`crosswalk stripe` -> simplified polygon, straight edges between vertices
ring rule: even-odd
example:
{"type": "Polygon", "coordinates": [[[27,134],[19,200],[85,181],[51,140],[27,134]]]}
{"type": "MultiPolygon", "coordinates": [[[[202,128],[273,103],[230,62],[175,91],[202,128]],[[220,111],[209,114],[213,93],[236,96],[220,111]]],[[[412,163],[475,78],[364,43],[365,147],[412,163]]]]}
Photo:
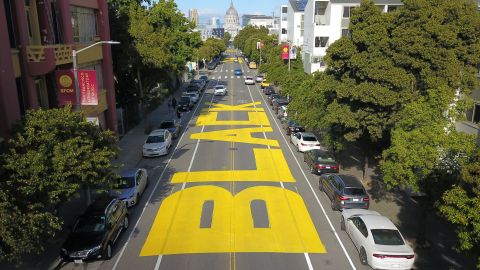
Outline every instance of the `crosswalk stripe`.
{"type": "Polygon", "coordinates": [[[229,78],[227,77],[229,76],[225,76],[225,79],[229,78]]]}
{"type": "Polygon", "coordinates": [[[235,77],[238,79],[241,77],[239,76],[235,77]]]}
{"type": "Polygon", "coordinates": [[[211,79],[215,79],[215,76],[212,76],[211,79]]]}
{"type": "Polygon", "coordinates": [[[231,79],[235,78],[233,77],[235,76],[231,76],[231,79]]]}

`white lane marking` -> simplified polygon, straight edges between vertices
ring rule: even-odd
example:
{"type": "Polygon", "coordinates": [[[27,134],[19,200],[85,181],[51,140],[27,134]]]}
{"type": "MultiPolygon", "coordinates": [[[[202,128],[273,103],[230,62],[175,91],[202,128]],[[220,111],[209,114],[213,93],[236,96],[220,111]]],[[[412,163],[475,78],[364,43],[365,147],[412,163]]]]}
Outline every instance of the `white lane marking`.
{"type": "MultiPolygon", "coordinates": [[[[150,194],[144,207],[143,208],[141,213],[133,229],[130,233],[126,242],[122,248],[114,265],[111,270],[115,270],[119,263],[126,249],[126,248],[133,236],[134,232],[136,232],[139,223],[157,188],[172,159],[172,158],[181,142],[188,129],[188,127],[201,103],[204,97],[203,93],[200,100],[197,104],[194,111],[186,125],[186,127],[183,132],[177,144],[174,149],[170,154],[170,156],[163,170],[150,194]]],[[[162,255],[159,255],[159,258],[157,259],[157,263],[160,264],[162,255]]]]}
{"type": "Polygon", "coordinates": [[[233,77],[235,76],[231,76],[231,79],[235,78],[233,77]]]}
{"type": "MultiPolygon", "coordinates": [[[[326,219],[337,240],[339,243],[352,268],[354,270],[356,270],[356,268],[345,247],[339,236],[326,212],[317,195],[314,189],[308,180],[308,179],[298,160],[286,139],[281,132],[282,129],[280,127],[275,119],[275,118],[269,106],[267,106],[268,110],[274,121],[282,136],[281,136],[284,140],[294,159],[297,165],[304,177],[304,179],[312,192],[326,219]]],[[[264,102],[266,102],[262,94],[261,96],[264,102]]],[[[258,90],[258,86],[256,86],[257,88],[258,90]]]]}
{"type": "Polygon", "coordinates": [[[314,270],[313,266],[312,264],[308,253],[304,253],[305,259],[306,259],[309,270],[314,270]]]}
{"type": "Polygon", "coordinates": [[[241,77],[239,76],[235,77],[238,79],[241,77]]]}
{"type": "Polygon", "coordinates": [[[225,79],[228,79],[228,76],[225,76],[225,79]]]}
{"type": "Polygon", "coordinates": [[[212,76],[211,79],[215,79],[215,76],[212,76]]]}
{"type": "Polygon", "coordinates": [[[156,262],[155,267],[154,269],[157,270],[159,269],[162,259],[163,256],[161,255],[159,255],[156,262]]]}

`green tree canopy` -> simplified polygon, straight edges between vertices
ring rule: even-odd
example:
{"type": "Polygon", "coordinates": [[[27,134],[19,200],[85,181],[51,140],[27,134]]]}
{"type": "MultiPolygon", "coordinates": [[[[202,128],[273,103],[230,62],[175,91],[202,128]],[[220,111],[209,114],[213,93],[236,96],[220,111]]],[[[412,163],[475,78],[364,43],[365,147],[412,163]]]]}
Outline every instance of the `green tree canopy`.
{"type": "Polygon", "coordinates": [[[0,258],[11,260],[18,259],[20,255],[28,253],[38,253],[42,251],[44,240],[54,235],[61,227],[63,223],[60,217],[48,210],[68,200],[85,184],[106,187],[110,187],[116,178],[116,174],[112,170],[111,160],[116,156],[115,137],[110,131],[100,131],[94,124],[87,122],[80,113],[72,112],[70,106],[65,108],[46,110],[32,110],[27,112],[24,123],[20,126],[14,138],[8,142],[7,151],[1,155],[0,161],[3,169],[0,180],[0,258]]]}

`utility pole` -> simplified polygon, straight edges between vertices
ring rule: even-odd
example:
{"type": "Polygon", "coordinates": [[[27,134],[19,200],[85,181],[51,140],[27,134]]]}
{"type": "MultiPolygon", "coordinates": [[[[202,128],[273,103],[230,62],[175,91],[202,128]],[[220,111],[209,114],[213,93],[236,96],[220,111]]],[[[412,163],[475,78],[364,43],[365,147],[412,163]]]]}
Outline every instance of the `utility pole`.
{"type": "Polygon", "coordinates": [[[288,42],[289,49],[288,50],[288,72],[290,72],[291,63],[290,58],[291,60],[291,45],[290,41],[286,41],[288,42]]]}

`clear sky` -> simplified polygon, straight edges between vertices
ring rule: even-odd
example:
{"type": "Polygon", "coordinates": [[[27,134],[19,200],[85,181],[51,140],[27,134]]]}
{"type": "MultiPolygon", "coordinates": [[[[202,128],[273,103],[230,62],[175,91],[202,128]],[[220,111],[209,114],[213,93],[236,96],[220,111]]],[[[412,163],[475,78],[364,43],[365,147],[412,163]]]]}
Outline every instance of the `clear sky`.
{"type": "MultiPolygon", "coordinates": [[[[188,15],[188,10],[195,8],[199,11],[200,23],[204,23],[212,16],[220,17],[222,22],[226,11],[230,5],[230,0],[175,0],[180,10],[188,15]]],[[[233,0],[233,3],[238,12],[240,17],[244,14],[255,14],[272,15],[272,12],[275,12],[275,16],[278,16],[280,12],[280,6],[287,3],[288,0],[233,0]]]]}

